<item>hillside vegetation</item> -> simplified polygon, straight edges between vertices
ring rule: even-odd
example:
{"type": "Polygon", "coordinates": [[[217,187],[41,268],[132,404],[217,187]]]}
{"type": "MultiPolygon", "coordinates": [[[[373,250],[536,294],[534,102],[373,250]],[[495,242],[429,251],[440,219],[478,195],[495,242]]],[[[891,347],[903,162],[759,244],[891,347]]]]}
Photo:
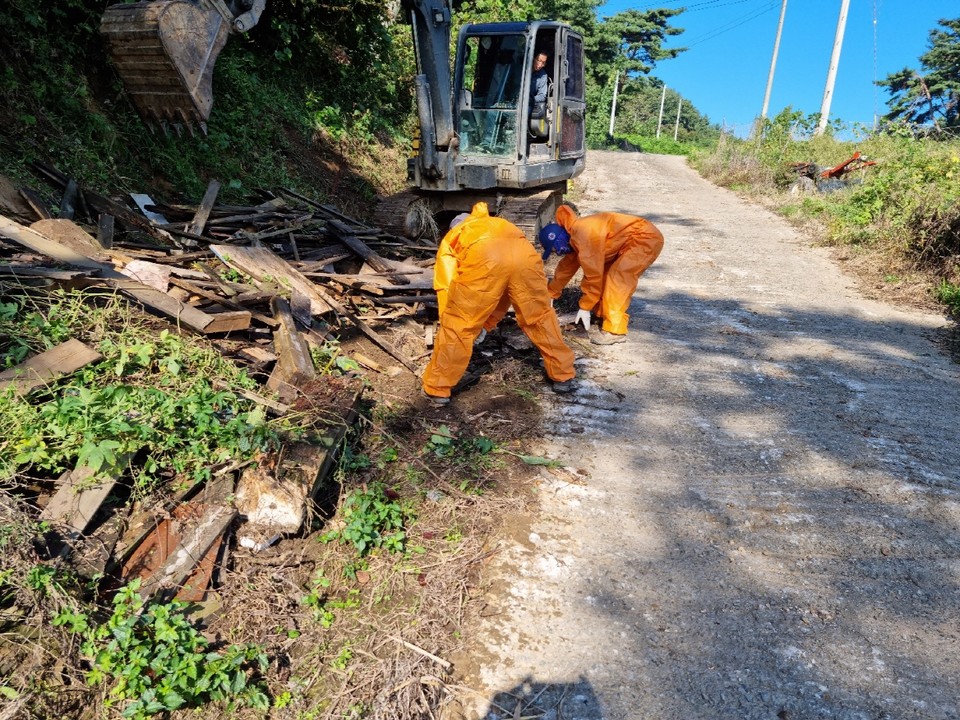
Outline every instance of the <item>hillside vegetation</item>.
{"type": "Polygon", "coordinates": [[[815,137],[816,116],[805,117],[788,109],[761,127],[755,138],[747,140],[725,137],[710,151],[695,153],[693,162],[707,178],[761,201],[808,229],[825,243],[841,248],[877,294],[926,305],[939,305],[960,316],[960,142],[945,135],[937,139],[919,135],[907,125],[889,126],[884,132],[862,133],[862,139],[845,141],[830,133],[815,137]],[[812,165],[819,174],[853,157],[855,153],[871,164],[835,179],[802,180],[798,169],[812,165]]]}
{"type": "MultiPolygon", "coordinates": [[[[245,36],[232,36],[217,62],[214,75],[214,104],[207,135],[148,132],[137,116],[108,60],[106,46],[97,29],[104,3],[82,0],[48,3],[37,0],[15,0],[0,9],[0,30],[6,40],[0,49],[4,72],[0,90],[0,173],[25,182],[32,181],[31,162],[38,159],[55,166],[86,187],[102,193],[147,192],[168,203],[184,197],[198,201],[211,178],[221,181],[223,201],[240,200],[255,187],[289,186],[324,199],[330,194],[361,211],[377,196],[401,189],[415,122],[413,87],[414,64],[410,31],[398,2],[363,0],[347,5],[318,0],[297,3],[269,2],[259,23],[245,36]]],[[[624,132],[636,132],[637,119],[650,116],[636,107],[658,93],[660,85],[652,75],[656,62],[677,54],[662,48],[664,37],[682,32],[671,24],[678,11],[625,12],[603,21],[597,19],[598,0],[474,0],[456,3],[454,33],[462,22],[552,18],[569,22],[585,35],[589,106],[609,108],[618,70],[624,132]]],[[[607,113],[591,113],[588,130],[591,143],[606,142],[607,113]]],[[[681,121],[685,136],[708,123],[688,102],[681,121]]]]}

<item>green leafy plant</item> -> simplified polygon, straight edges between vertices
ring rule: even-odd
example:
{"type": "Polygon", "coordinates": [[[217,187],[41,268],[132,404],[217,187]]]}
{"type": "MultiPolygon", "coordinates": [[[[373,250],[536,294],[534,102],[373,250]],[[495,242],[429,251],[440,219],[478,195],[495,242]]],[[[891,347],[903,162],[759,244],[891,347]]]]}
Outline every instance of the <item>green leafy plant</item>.
{"type": "Polygon", "coordinates": [[[225,702],[228,708],[247,706],[266,711],[270,703],[264,686],[255,679],[257,672],[267,668],[267,656],[258,645],[232,645],[219,652],[209,650],[209,642],[183,615],[186,604],[177,602],[146,604],[139,594],[140,581],[136,580],[120,590],[115,597],[113,613],[106,623],[95,626],[78,610],[63,611],[53,622],[85,637],[81,649],[92,665],[86,679],[92,685],[111,683],[108,705],[121,704],[123,717],[138,719],[184,707],[196,707],[209,702],[225,702]]]}
{"type": "Polygon", "coordinates": [[[456,439],[451,433],[450,429],[445,425],[441,425],[437,430],[432,433],[427,443],[427,450],[431,452],[438,457],[447,457],[453,454],[456,448],[455,443],[456,439]]]}
{"type": "Polygon", "coordinates": [[[342,529],[324,535],[324,541],[338,540],[353,544],[361,557],[378,548],[384,548],[391,552],[400,553],[404,552],[406,539],[405,524],[413,518],[412,510],[391,498],[383,484],[376,483],[365,489],[357,490],[348,495],[342,506],[341,512],[344,525],[342,529]]]}
{"type": "Polygon", "coordinates": [[[952,315],[960,318],[960,284],[951,283],[945,280],[941,280],[940,284],[935,288],[935,295],[938,300],[946,306],[952,315]]]}
{"type": "Polygon", "coordinates": [[[331,584],[330,580],[326,578],[323,570],[318,570],[312,579],[308,593],[301,598],[301,603],[312,609],[316,620],[327,628],[331,627],[336,618],[331,609],[327,607],[327,590],[331,584]]]}
{"type": "Polygon", "coordinates": [[[36,298],[14,298],[13,304],[30,312],[0,312],[0,350],[7,363],[19,358],[23,349],[33,353],[70,336],[93,340],[103,359],[76,372],[57,393],[45,394],[39,389],[36,402],[0,402],[0,425],[8,430],[0,441],[0,479],[10,479],[25,471],[60,472],[79,464],[98,472],[113,469],[124,455],[141,452],[145,460],[133,467],[135,488],[147,492],[169,474],[181,474],[204,480],[218,463],[246,458],[279,442],[280,423],[267,423],[264,411],[233,390],[254,386],[253,381],[213,350],[165,330],[157,333],[131,319],[124,302],[115,296],[97,305],[80,293],[49,295],[44,304],[36,298]]]}

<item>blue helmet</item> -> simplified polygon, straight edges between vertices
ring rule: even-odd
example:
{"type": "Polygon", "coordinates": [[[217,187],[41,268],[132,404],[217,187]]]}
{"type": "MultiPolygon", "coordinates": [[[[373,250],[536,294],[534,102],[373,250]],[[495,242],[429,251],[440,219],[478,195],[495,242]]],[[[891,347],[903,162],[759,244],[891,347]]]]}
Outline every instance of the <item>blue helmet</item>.
{"type": "Polygon", "coordinates": [[[570,237],[567,231],[560,225],[556,223],[550,223],[542,228],[539,234],[539,240],[543,248],[542,259],[546,260],[552,252],[562,255],[569,254],[572,250],[569,242],[570,237]]]}

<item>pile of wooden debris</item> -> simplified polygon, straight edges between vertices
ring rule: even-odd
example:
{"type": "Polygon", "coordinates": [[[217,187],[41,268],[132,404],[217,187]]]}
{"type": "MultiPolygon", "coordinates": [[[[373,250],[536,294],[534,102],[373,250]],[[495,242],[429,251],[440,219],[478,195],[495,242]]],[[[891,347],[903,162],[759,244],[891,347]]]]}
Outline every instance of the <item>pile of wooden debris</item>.
{"type": "MultiPolygon", "coordinates": [[[[354,326],[402,368],[354,354],[354,360],[376,372],[416,374],[422,357],[410,357],[392,343],[384,327],[425,315],[420,311],[436,303],[432,282],[435,247],[414,244],[342,215],[335,209],[287,189],[261,193],[251,206],[217,205],[219,183],[211,182],[199,206],[160,205],[141,195],[131,195],[129,205],[86,190],[54,168],[36,166],[60,200],[56,218],[39,192],[0,179],[0,294],[16,290],[112,288],[181,331],[200,333],[266,377],[262,392],[244,395],[277,416],[299,406],[322,402],[333,419],[322,442],[285,447],[283,454],[215,474],[215,481],[182,490],[163,504],[92,525],[119,478],[101,476],[82,466],[64,474],[40,515],[57,530],[64,553],[84,575],[93,577],[112,567],[124,578],[142,577],[142,595],[199,600],[207,587],[227,529],[240,517],[239,543],[255,551],[302,527],[305,511],[332,466],[336,449],[355,415],[363,385],[348,383],[328,393],[314,368],[310,347],[330,342],[341,327],[354,326]]],[[[72,339],[0,374],[0,397],[18,397],[101,358],[96,350],[72,339]]]]}

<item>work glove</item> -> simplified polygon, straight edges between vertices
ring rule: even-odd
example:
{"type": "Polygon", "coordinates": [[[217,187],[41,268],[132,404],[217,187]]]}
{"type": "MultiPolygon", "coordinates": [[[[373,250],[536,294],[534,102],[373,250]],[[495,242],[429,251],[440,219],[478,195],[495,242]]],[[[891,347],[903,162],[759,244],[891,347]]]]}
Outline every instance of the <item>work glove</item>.
{"type": "Polygon", "coordinates": [[[577,314],[575,318],[574,325],[581,323],[586,331],[589,332],[591,325],[591,318],[590,311],[586,310],[580,309],[577,314]]]}
{"type": "Polygon", "coordinates": [[[478,346],[483,343],[487,335],[487,331],[482,328],[480,333],[474,341],[474,346],[478,346]]]}

